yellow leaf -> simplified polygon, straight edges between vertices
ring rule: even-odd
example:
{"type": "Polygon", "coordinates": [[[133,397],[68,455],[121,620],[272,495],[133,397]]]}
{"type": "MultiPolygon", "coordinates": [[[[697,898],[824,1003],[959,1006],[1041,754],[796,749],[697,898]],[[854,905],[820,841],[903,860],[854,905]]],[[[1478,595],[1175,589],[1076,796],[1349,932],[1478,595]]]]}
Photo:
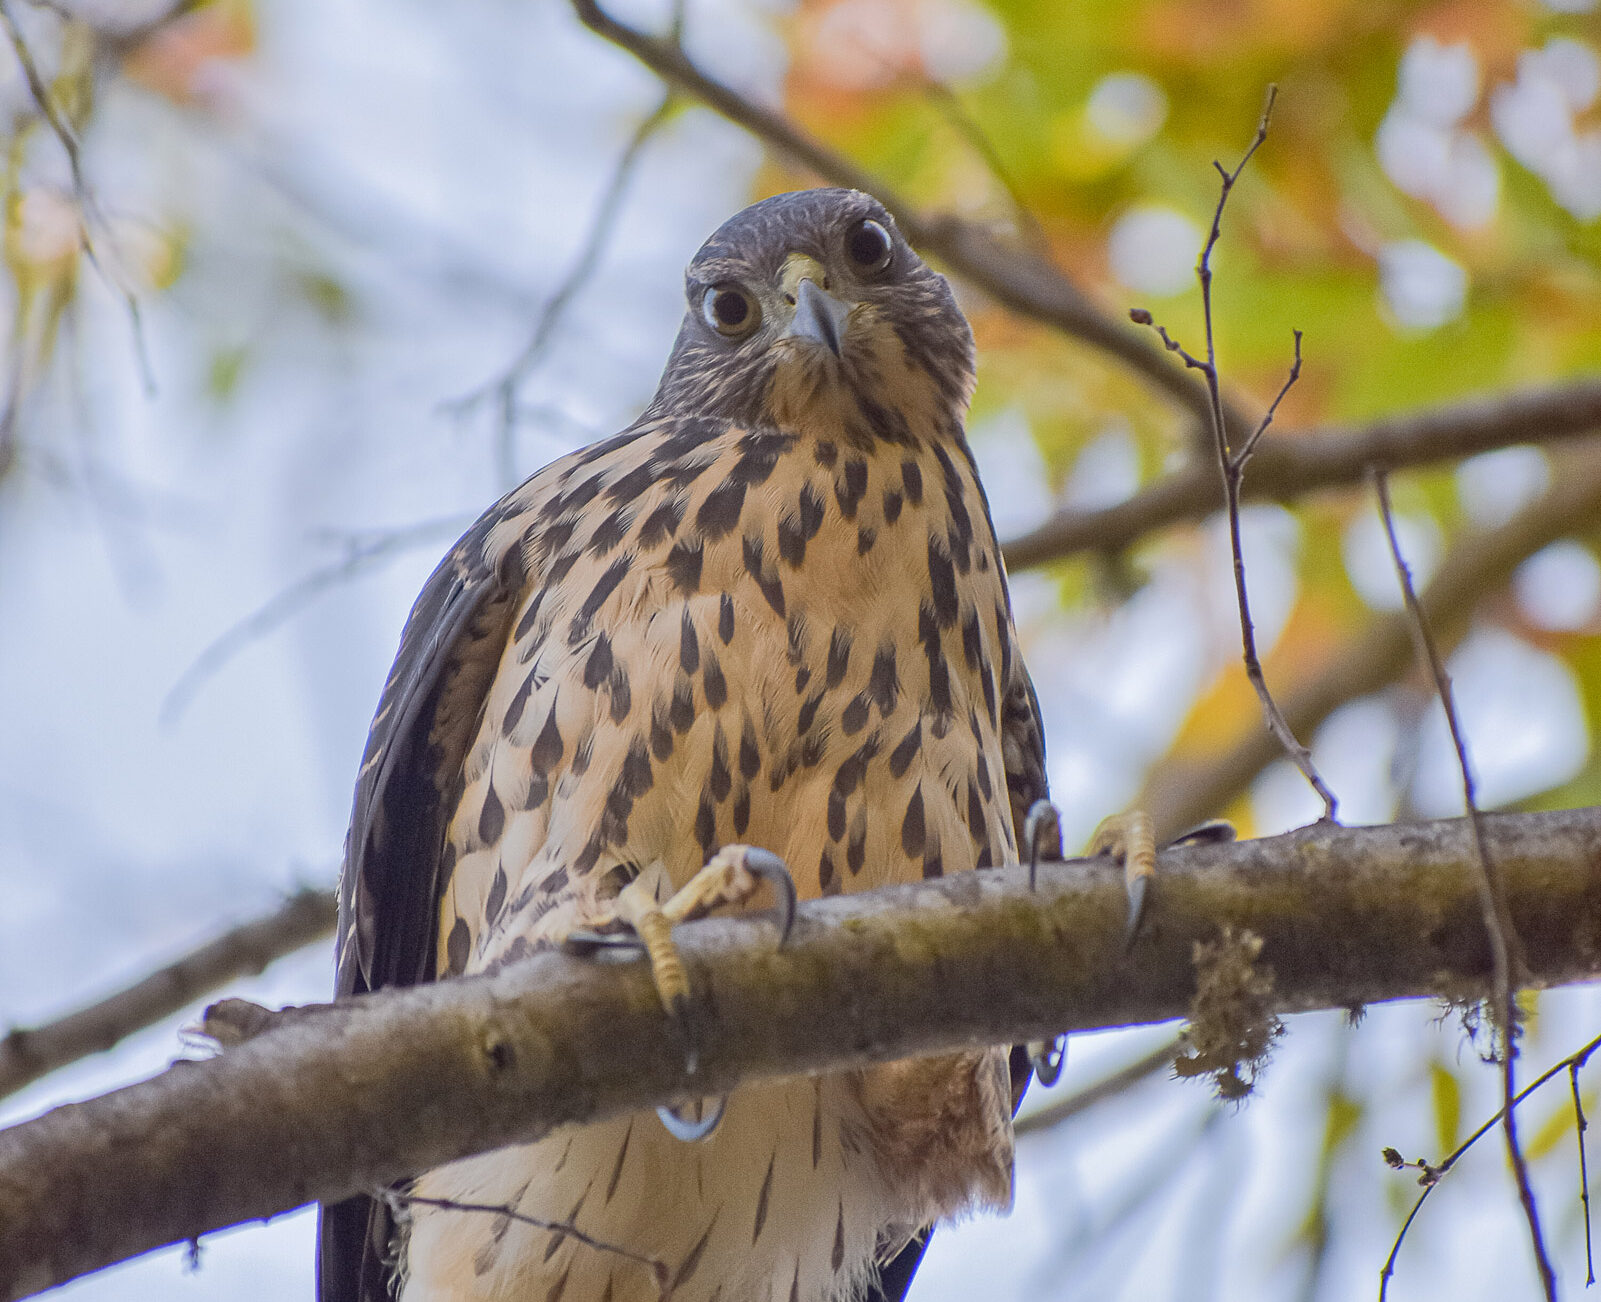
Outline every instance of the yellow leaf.
{"type": "Polygon", "coordinates": [[[1436,1133],[1437,1151],[1442,1156],[1454,1150],[1459,1142],[1462,1104],[1460,1083],[1454,1072],[1437,1058],[1429,1064],[1430,1086],[1436,1133]]]}

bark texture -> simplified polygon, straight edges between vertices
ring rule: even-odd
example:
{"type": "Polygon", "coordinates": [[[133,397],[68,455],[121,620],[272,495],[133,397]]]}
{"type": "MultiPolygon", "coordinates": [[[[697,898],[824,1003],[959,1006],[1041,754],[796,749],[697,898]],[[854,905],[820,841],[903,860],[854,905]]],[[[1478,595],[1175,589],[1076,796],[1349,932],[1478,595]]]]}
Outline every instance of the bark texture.
{"type": "MultiPolygon", "coordinates": [[[[1230,928],[1260,936],[1278,1010],[1289,1012],[1416,996],[1477,997],[1490,963],[1478,895],[1480,870],[1465,821],[1360,829],[1316,826],[1278,838],[1165,852],[1148,933],[1124,955],[1122,873],[1109,863],[1046,865],[1034,894],[1015,868],[807,904],[789,946],[778,951],[771,924],[753,918],[702,922],[679,932],[698,1000],[696,1093],[725,1090],[746,1079],[1184,1016],[1195,988],[1194,947],[1230,928]]],[[[206,1062],[181,1062],[159,1077],[0,1131],[0,1298],[20,1297],[152,1248],[390,1181],[459,1156],[664,1100],[689,1086],[682,1050],[640,963],[606,964],[547,952],[489,975],[268,1015],[235,1047],[206,1062]]],[[[1504,876],[1531,986],[1581,981],[1601,973],[1601,807],[1547,814],[1487,816],[1491,850],[1504,876]]]]}

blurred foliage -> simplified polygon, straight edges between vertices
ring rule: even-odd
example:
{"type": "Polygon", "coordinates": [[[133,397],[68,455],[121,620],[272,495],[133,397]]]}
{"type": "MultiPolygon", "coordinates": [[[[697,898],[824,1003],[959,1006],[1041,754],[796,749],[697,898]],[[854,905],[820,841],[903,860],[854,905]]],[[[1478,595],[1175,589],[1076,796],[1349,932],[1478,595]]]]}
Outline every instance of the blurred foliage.
{"type": "MultiPolygon", "coordinates": [[[[1249,142],[1270,82],[1281,88],[1270,135],[1232,198],[1215,264],[1217,335],[1225,384],[1247,407],[1263,408],[1285,379],[1293,326],[1306,332],[1306,370],[1278,413],[1277,436],[1601,370],[1601,198],[1583,169],[1601,157],[1601,77],[1601,16],[1513,0],[1365,3],[1361,0],[950,0],[803,0],[776,21],[790,54],[782,105],[796,120],[921,204],[988,222],[1045,251],[1113,316],[1142,305],[1194,351],[1201,346],[1199,291],[1186,275],[1218,201],[1214,159],[1232,166],[1249,142]],[[1554,86],[1543,125],[1553,152],[1538,158],[1515,114],[1518,86],[1554,86]],[[1581,160],[1561,172],[1561,149],[1581,160]]],[[[188,269],[183,208],[109,211],[76,185],[55,128],[15,69],[6,86],[3,255],[8,302],[0,474],[9,466],[20,404],[48,373],[65,320],[91,278],[138,297],[180,291],[188,269]]],[[[1083,345],[999,309],[969,287],[963,294],[981,348],[975,435],[1003,411],[1026,418],[1053,494],[1063,497],[1092,439],[1124,442],[1142,482],[1158,478],[1194,441],[1184,419],[1136,375],[1083,345]]],[[[110,77],[203,119],[214,112],[206,89],[218,66],[257,55],[259,14],[251,0],[212,0],[101,28],[52,7],[10,3],[61,126],[87,139],[110,77]]],[[[1360,489],[1295,505],[1294,591],[1265,665],[1281,695],[1356,639],[1376,612],[1353,581],[1346,544],[1372,503],[1360,489]]],[[[1290,1246],[1317,1267],[1338,1224],[1334,1168],[1367,1139],[1370,1106],[1342,1052],[1327,1091],[1303,1229],[1290,1246]]],[[[1486,593],[1477,617],[1570,672],[1592,737],[1601,729],[1601,606],[1558,628],[1507,593],[1486,593]]],[[[1174,728],[1169,761],[1200,761],[1259,723],[1252,691],[1231,654],[1211,666],[1174,728]]],[[[1065,605],[1123,598],[1161,564],[1200,572],[1198,532],[1179,528],[1142,544],[1137,556],[1062,562],[1048,572],[1065,605]]],[[[1409,1141],[1446,1151],[1477,1122],[1473,1053],[1453,1061],[1419,1052],[1413,1085],[1432,1111],[1409,1141]]],[[[1453,543],[1480,521],[1462,477],[1445,468],[1396,481],[1399,508],[1453,543]]],[[[335,270],[291,265],[285,282],[334,328],[361,309],[335,270]]],[[[1519,802],[1533,808],[1601,802],[1601,769],[1592,746],[1581,768],[1519,802]]],[[[202,384],[219,404],[228,401],[253,363],[248,344],[217,346],[202,384]]],[[[1572,1109],[1554,1105],[1531,1130],[1530,1154],[1566,1161],[1572,1109]]],[[[755,181],[765,192],[812,182],[769,161],[755,181]]],[[[1391,1181],[1383,1197],[1404,1208],[1412,1186],[1391,1181]]],[[[1402,733],[1415,730],[1415,703],[1396,709],[1402,733]]],[[[1249,832],[1254,809],[1242,800],[1231,813],[1249,832]]],[[[1217,620],[1226,644],[1232,613],[1217,620]]]]}
{"type": "MultiPolygon", "coordinates": [[[[1226,388],[1260,411],[1282,384],[1291,359],[1291,327],[1305,331],[1306,369],[1280,410],[1276,432],[1286,435],[1596,373],[1601,356],[1601,15],[1520,3],[1363,4],[1356,0],[1084,0],[993,0],[982,8],[937,0],[803,0],[785,27],[793,54],[784,103],[799,121],[921,204],[996,224],[1046,251],[1112,316],[1141,305],[1195,352],[1202,346],[1200,296],[1191,267],[1219,199],[1214,159],[1232,167],[1250,141],[1270,82],[1280,89],[1270,134],[1230,201],[1214,264],[1216,336],[1226,388]],[[1516,93],[1557,65],[1568,75],[1542,127],[1597,170],[1588,191],[1530,149],[1516,93]],[[1407,268],[1432,275],[1433,304],[1408,301],[1407,268]],[[1189,241],[1187,253],[1126,240],[1142,228],[1189,241]]],[[[1092,439],[1126,439],[1145,482],[1185,453],[1194,432],[1134,376],[1083,346],[994,307],[975,292],[965,301],[981,348],[975,437],[998,412],[1024,412],[1054,492],[1062,496],[1092,439]]],[[[1281,697],[1355,643],[1377,612],[1352,580],[1347,541],[1374,504],[1362,485],[1295,505],[1294,598],[1265,664],[1281,697]]],[[[1485,592],[1475,620],[1558,660],[1573,677],[1592,738],[1601,728],[1601,607],[1569,627],[1553,627],[1507,594],[1485,592]]],[[[1302,1255],[1310,1298],[1337,1220],[1329,1207],[1335,1166],[1361,1134],[1368,1105],[1342,1067],[1328,1079],[1324,1135],[1302,1227],[1287,1247],[1302,1255]]],[[[1223,657],[1194,698],[1164,763],[1201,763],[1261,724],[1237,655],[1223,657]]],[[[1398,510],[1452,544],[1485,519],[1456,473],[1436,469],[1397,480],[1398,510]]],[[[1420,1060],[1417,1084],[1433,1115],[1429,1141],[1443,1157],[1478,1120],[1464,1094],[1479,1065],[1473,1053],[1420,1060]]],[[[1571,1163],[1572,1109],[1553,1096],[1532,1121],[1531,1154],[1571,1163]]],[[[1521,801],[1532,808],[1601,802],[1601,769],[1592,746],[1581,770],[1521,801]]],[[[1404,757],[1416,732],[1420,679],[1397,691],[1396,808],[1414,809],[1404,757]]],[[[1196,536],[1179,530],[1142,544],[1140,565],[1115,567],[1124,582],[1164,563],[1195,566],[1196,536]]],[[[1094,557],[1051,567],[1068,604],[1089,598],[1094,557]]],[[[770,164],[760,188],[783,189],[806,179],[770,164]]],[[[1416,1192],[1404,1181],[1387,1185],[1389,1199],[1404,1210],[1416,1192]]],[[[1257,809],[1243,798],[1228,813],[1250,831],[1257,809]]]]}
{"type": "MultiPolygon", "coordinates": [[[[1540,129],[1601,170],[1601,17],[1520,3],[1412,3],[1171,0],[1063,5],[1037,0],[996,0],[982,9],[945,0],[805,0],[785,26],[793,52],[785,103],[796,119],[922,203],[1013,228],[1020,239],[1039,244],[1113,315],[1143,305],[1193,350],[1201,347],[1200,296],[1192,276],[1154,276],[1151,262],[1191,265],[1218,201],[1216,159],[1231,167],[1248,144],[1270,82],[1281,90],[1270,134],[1231,200],[1215,261],[1218,352],[1227,388],[1260,411],[1282,383],[1291,357],[1290,328],[1306,331],[1306,368],[1278,414],[1283,434],[1594,373],[1601,365],[1601,180],[1579,193],[1542,175],[1516,117],[1518,92],[1549,72],[1562,87],[1540,129]],[[1169,240],[1190,235],[1189,253],[1133,239],[1154,212],[1169,240]]],[[[968,304],[982,355],[975,428],[1000,411],[1024,412],[1057,492],[1067,484],[1088,441],[1107,433],[1131,441],[1142,478],[1154,478],[1187,444],[1185,420],[1123,369],[1077,344],[971,296],[968,304]]],[[[1351,583],[1342,542],[1372,502],[1355,492],[1300,505],[1296,602],[1268,662],[1269,679],[1283,685],[1311,674],[1373,615],[1351,583]]],[[[1592,734],[1601,722],[1601,660],[1593,650],[1598,610],[1575,630],[1539,629],[1513,602],[1489,599],[1479,615],[1565,661],[1579,680],[1592,734]]],[[[1255,721],[1251,691],[1238,665],[1222,665],[1177,736],[1176,757],[1213,754],[1255,721]]],[[[1448,541],[1473,523],[1449,471],[1408,475],[1399,507],[1433,522],[1448,541]]],[[[1555,800],[1595,799],[1601,777],[1593,758],[1555,800]]],[[[1079,563],[1057,572],[1070,600],[1085,593],[1079,563]]],[[[774,166],[762,188],[805,183],[774,166]]],[[[1187,544],[1171,535],[1146,545],[1170,554],[1187,544]]]]}

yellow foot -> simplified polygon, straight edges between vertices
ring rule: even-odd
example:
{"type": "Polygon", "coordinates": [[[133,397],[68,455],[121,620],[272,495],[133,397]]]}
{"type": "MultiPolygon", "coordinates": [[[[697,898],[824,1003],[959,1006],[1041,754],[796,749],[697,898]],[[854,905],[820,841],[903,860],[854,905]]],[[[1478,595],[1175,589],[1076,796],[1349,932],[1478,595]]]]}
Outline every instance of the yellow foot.
{"type": "MultiPolygon", "coordinates": [[[[1094,832],[1089,849],[1090,856],[1109,854],[1123,862],[1128,906],[1124,945],[1125,952],[1134,945],[1147,911],[1156,864],[1156,846],[1150,817],[1142,811],[1134,811],[1105,819],[1094,832]]],[[[1028,812],[1024,830],[1031,890],[1035,887],[1036,867],[1042,852],[1060,857],[1061,832],[1058,811],[1046,800],[1036,802],[1028,812]]],[[[1027,1046],[1028,1056],[1040,1085],[1050,1087],[1059,1079],[1065,1058],[1067,1036],[1058,1036],[1054,1040],[1030,1042],[1027,1046]]],[[[1229,841],[1235,837],[1235,829],[1228,823],[1217,819],[1190,830],[1169,844],[1174,846],[1229,841]]]]}
{"type": "MultiPolygon", "coordinates": [[[[1090,855],[1109,854],[1123,862],[1128,906],[1124,948],[1129,951],[1137,939],[1147,913],[1156,863],[1156,847],[1150,817],[1143,811],[1137,810],[1107,818],[1097,827],[1089,848],[1090,855]]],[[[1233,825],[1223,820],[1212,820],[1191,829],[1168,843],[1165,848],[1232,841],[1237,833],[1233,825]]]]}
{"type": "Polygon", "coordinates": [[[1153,828],[1148,814],[1137,810],[1107,818],[1096,828],[1088,852],[1093,856],[1108,854],[1123,862],[1128,906],[1124,943],[1125,951],[1132,947],[1145,915],[1151,879],[1155,873],[1156,848],[1153,828]]]}
{"type": "MultiPolygon", "coordinates": [[[[652,980],[662,1004],[684,1042],[688,1072],[693,1073],[698,1065],[688,976],[671,931],[675,924],[699,918],[724,905],[740,905],[750,900],[764,881],[771,883],[776,899],[780,945],[789,937],[798,900],[793,880],[784,862],[771,852],[755,847],[736,845],[724,847],[682,888],[663,904],[656,901],[653,876],[641,874],[620,892],[609,911],[594,919],[594,926],[571,933],[564,942],[570,951],[588,954],[604,949],[643,950],[651,967],[652,980]],[[633,936],[607,931],[619,923],[633,936]]],[[[698,1138],[710,1133],[722,1111],[718,1106],[702,1134],[680,1133],[680,1127],[692,1131],[702,1121],[686,1122],[676,1114],[664,1114],[664,1124],[679,1138],[698,1138]],[[673,1115],[677,1126],[666,1118],[673,1115]]]]}

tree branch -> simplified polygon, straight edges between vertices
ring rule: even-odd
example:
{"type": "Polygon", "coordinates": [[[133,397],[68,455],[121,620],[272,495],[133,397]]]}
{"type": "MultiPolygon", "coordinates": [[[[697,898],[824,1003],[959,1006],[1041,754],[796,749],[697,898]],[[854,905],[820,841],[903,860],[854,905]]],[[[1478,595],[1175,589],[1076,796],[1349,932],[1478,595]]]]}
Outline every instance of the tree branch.
{"type": "MultiPolygon", "coordinates": [[[[1464,535],[1452,547],[1420,600],[1443,651],[1449,653],[1466,633],[1473,610],[1490,593],[1502,588],[1522,561],[1559,538],[1594,530],[1601,515],[1601,445],[1560,461],[1552,488],[1498,529],[1464,535]]],[[[1327,656],[1323,669],[1279,695],[1284,717],[1298,736],[1309,736],[1342,704],[1377,691],[1400,679],[1413,664],[1413,621],[1403,609],[1374,620],[1327,656]]],[[[1153,770],[1133,805],[1150,813],[1161,839],[1224,811],[1282,751],[1276,736],[1264,729],[1254,729],[1231,748],[1203,763],[1166,763],[1153,770]]]]}
{"type": "MultiPolygon", "coordinates": [[[[1320,826],[1269,840],[1167,851],[1151,936],[1124,956],[1122,873],[1099,862],[1047,866],[1033,894],[1021,869],[979,873],[806,904],[790,946],[775,951],[770,924],[750,919],[694,923],[679,934],[705,1015],[698,1073],[691,1081],[643,964],[613,967],[546,952],[491,975],[391,991],[268,1017],[268,1028],[209,1062],[178,1064],[157,1078],[0,1132],[0,1298],[20,1297],[143,1251],[316,1200],[337,1198],[485,1148],[532,1139],[559,1125],[618,1115],[686,1091],[715,1094],[746,1080],[856,1065],[897,1056],[1043,1038],[1057,1031],[1181,1017],[1195,991],[1194,948],[1228,929],[1263,940],[1261,971],[1272,968],[1274,1005],[1287,1012],[1411,996],[1480,995],[1489,966],[1471,832],[1462,819],[1430,824],[1363,829],[1320,826]]],[[[1601,971],[1601,808],[1548,814],[1487,816],[1486,828],[1536,985],[1584,980],[1601,971]]]]}
{"type": "MultiPolygon", "coordinates": [[[[890,210],[909,241],[1009,310],[1058,329],[1122,361],[1199,421],[1209,418],[1209,397],[1203,388],[1167,363],[1160,348],[1096,305],[1061,270],[1035,253],[1001,242],[985,228],[950,213],[923,213],[877,178],[801,129],[783,113],[756,103],[699,69],[673,37],[658,37],[621,22],[600,8],[596,0],[571,0],[579,19],[598,35],[632,55],[666,83],[705,105],[799,166],[831,183],[871,193],[890,210]]],[[[1227,412],[1231,434],[1248,432],[1251,422],[1230,405],[1227,412]]]]}
{"type": "MultiPolygon", "coordinates": [[[[1242,485],[1242,501],[1288,502],[1318,490],[1351,486],[1361,482],[1370,467],[1397,469],[1455,461],[1477,453],[1525,443],[1547,444],[1601,432],[1601,377],[1428,409],[1358,427],[1282,433],[1262,439],[1252,453],[1250,478],[1242,485]]],[[[1004,544],[1007,567],[1015,572],[1085,551],[1115,552],[1130,546],[1146,534],[1175,523],[1198,520],[1224,507],[1223,495],[1212,461],[1196,459],[1183,469],[1148,486],[1122,502],[1098,510],[1061,510],[1035,529],[1004,544]]]]}
{"type": "Polygon", "coordinates": [[[308,888],[295,893],[273,912],[231,930],[119,992],[50,1023],[30,1028],[13,1028],[0,1041],[0,1099],[15,1092],[43,1076],[81,1058],[108,1049],[123,1038],[174,1014],[229,980],[263,971],[271,962],[333,932],[336,908],[330,892],[308,888]]]}

